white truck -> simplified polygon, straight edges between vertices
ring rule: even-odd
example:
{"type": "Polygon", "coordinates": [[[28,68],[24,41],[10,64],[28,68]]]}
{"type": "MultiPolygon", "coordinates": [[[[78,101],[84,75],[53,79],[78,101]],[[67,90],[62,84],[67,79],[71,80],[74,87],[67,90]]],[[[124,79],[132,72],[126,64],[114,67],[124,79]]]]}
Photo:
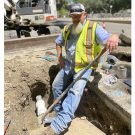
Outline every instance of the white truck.
{"type": "Polygon", "coordinates": [[[54,22],[57,20],[57,13],[56,4],[56,0],[4,0],[4,38],[7,39],[17,38],[34,36],[38,36],[42,35],[60,33],[61,31],[61,29],[57,26],[49,26],[49,23],[54,22]]]}

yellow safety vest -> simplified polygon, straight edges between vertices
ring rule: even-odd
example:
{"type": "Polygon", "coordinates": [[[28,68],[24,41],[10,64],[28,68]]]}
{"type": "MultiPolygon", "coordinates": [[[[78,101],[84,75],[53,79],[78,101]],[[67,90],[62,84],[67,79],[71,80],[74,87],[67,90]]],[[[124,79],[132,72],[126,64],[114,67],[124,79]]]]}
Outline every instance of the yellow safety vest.
{"type": "MultiPolygon", "coordinates": [[[[75,71],[77,72],[79,71],[88,65],[95,58],[100,51],[101,53],[101,47],[99,44],[98,46],[95,39],[96,25],[99,23],[95,22],[87,21],[85,24],[85,25],[81,33],[76,45],[75,56],[75,71]]],[[[67,40],[69,33],[70,35],[70,29],[68,28],[72,26],[72,24],[68,26],[66,25],[63,30],[63,36],[65,43],[65,51],[66,49],[67,40]]],[[[93,64],[95,65],[92,65],[91,69],[96,69],[98,65],[99,62],[98,61],[93,64]]]]}

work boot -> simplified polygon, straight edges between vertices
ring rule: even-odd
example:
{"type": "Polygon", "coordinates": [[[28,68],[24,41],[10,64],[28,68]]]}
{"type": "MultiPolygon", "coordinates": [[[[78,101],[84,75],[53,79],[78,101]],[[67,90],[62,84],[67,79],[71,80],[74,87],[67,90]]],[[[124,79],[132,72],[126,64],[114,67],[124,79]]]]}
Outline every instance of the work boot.
{"type": "Polygon", "coordinates": [[[54,118],[57,117],[57,114],[54,113],[54,111],[52,112],[47,114],[47,118],[48,117],[54,118]]]}
{"type": "Polygon", "coordinates": [[[44,130],[46,131],[44,131],[39,135],[57,135],[51,127],[49,125],[49,127],[44,130]]]}
{"type": "Polygon", "coordinates": [[[53,122],[54,118],[57,117],[57,116],[58,115],[53,112],[49,113],[48,112],[47,116],[45,116],[44,122],[45,124],[49,124],[53,122]]]}

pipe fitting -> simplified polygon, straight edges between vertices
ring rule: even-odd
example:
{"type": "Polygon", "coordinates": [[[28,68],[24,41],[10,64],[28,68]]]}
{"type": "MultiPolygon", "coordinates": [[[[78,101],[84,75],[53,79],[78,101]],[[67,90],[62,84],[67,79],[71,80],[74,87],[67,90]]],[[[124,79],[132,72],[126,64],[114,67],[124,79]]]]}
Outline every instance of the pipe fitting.
{"type": "Polygon", "coordinates": [[[110,72],[112,69],[112,65],[104,62],[102,65],[102,69],[107,70],[107,68],[110,72]]]}
{"type": "Polygon", "coordinates": [[[114,56],[112,55],[108,55],[107,60],[108,63],[112,65],[114,65],[118,59],[114,56]]]}

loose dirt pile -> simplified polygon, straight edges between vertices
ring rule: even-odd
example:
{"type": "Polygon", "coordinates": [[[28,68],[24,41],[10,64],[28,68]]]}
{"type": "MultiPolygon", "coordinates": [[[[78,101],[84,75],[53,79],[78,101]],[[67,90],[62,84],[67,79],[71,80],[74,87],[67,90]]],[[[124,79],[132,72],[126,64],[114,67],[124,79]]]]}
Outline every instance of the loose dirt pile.
{"type": "Polygon", "coordinates": [[[32,121],[36,120],[36,110],[35,106],[36,96],[41,94],[46,104],[46,108],[47,107],[49,106],[47,105],[52,103],[52,97],[50,93],[51,89],[49,71],[49,62],[42,58],[31,54],[23,56],[17,56],[13,58],[6,57],[4,63],[4,79],[5,83],[4,94],[4,117],[7,117],[9,114],[11,117],[11,121],[12,121],[9,127],[9,131],[5,134],[9,135],[14,134],[23,135],[27,129],[26,128],[32,121]]]}

